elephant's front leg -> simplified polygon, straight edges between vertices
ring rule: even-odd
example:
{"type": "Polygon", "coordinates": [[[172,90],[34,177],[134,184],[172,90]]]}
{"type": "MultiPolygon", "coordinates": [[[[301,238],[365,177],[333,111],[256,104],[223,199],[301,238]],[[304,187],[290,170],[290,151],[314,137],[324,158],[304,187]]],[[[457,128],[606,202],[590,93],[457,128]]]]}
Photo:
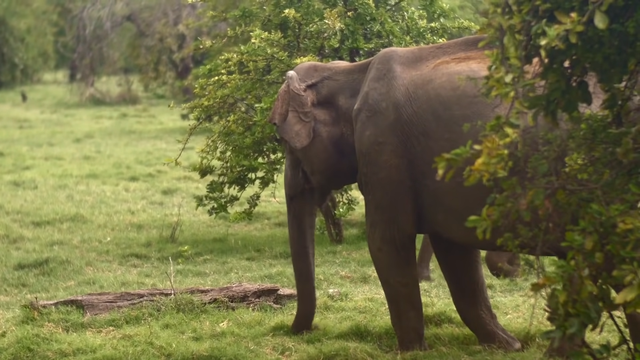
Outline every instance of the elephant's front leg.
{"type": "Polygon", "coordinates": [[[401,225],[402,215],[399,210],[394,214],[386,214],[386,216],[379,216],[380,212],[372,202],[365,199],[368,244],[371,256],[388,304],[392,325],[396,334],[400,351],[424,350],[427,348],[424,338],[424,327],[423,312],[416,268],[415,241],[416,234],[401,225]]]}
{"type": "Polygon", "coordinates": [[[287,210],[289,241],[297,294],[297,312],[291,328],[294,333],[299,333],[311,330],[313,320],[315,315],[316,307],[315,276],[314,252],[316,208],[324,202],[329,192],[324,193],[324,198],[307,183],[305,174],[297,160],[293,157],[288,156],[285,165],[285,190],[287,210]]]}
{"type": "Polygon", "coordinates": [[[491,307],[482,270],[480,251],[466,246],[460,245],[442,237],[430,234],[430,239],[435,255],[448,286],[455,306],[463,322],[476,336],[481,344],[496,346],[503,349],[512,351],[522,349],[521,344],[515,337],[502,327],[491,307]]]}

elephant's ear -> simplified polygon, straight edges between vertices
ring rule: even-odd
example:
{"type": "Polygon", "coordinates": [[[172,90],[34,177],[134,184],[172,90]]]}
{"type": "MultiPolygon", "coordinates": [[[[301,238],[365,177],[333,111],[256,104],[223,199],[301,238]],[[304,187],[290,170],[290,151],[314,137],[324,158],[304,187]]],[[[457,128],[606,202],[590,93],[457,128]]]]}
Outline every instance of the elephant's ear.
{"type": "Polygon", "coordinates": [[[297,74],[293,71],[287,72],[286,81],[280,89],[273,109],[270,117],[269,122],[277,126],[277,132],[283,138],[295,149],[300,149],[308,145],[313,137],[313,129],[315,118],[312,108],[313,98],[313,94],[300,82],[297,74]]]}

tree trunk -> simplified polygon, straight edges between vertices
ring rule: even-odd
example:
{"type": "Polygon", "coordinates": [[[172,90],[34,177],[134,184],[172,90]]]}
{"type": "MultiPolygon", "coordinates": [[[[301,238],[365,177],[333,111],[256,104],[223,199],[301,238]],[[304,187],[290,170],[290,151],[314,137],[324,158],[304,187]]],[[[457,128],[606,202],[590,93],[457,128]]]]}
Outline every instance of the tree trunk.
{"type": "Polygon", "coordinates": [[[77,62],[74,57],[74,59],[72,59],[69,65],[69,69],[68,82],[69,83],[71,84],[76,82],[78,77],[78,67],[77,62]]]}
{"type": "Polygon", "coordinates": [[[123,292],[110,292],[92,293],[80,296],[76,296],[61,300],[51,301],[34,301],[30,303],[30,308],[37,309],[49,307],[56,307],[61,305],[74,306],[83,309],[85,316],[100,315],[118,309],[130,307],[141,303],[155,301],[161,298],[171,297],[177,294],[190,294],[205,304],[220,303],[253,306],[260,304],[266,304],[278,308],[286,302],[296,298],[296,291],[282,288],[276,285],[248,284],[242,283],[218,288],[208,288],[194,287],[182,289],[156,289],[156,288],[123,292]]]}

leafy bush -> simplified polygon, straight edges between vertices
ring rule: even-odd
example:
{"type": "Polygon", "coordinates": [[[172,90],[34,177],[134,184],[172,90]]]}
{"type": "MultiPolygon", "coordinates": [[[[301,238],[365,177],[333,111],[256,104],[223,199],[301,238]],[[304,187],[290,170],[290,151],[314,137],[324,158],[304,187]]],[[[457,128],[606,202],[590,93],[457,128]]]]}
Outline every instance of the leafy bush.
{"type": "MultiPolygon", "coordinates": [[[[208,208],[209,215],[228,213],[250,187],[254,185],[243,209],[234,213],[236,217],[249,218],[259,202],[262,192],[274,183],[282,168],[284,156],[272,126],[266,121],[286,71],[305,61],[320,61],[343,60],[353,62],[371,57],[384,48],[392,46],[408,46],[441,42],[451,37],[469,33],[474,29],[474,25],[458,18],[437,0],[423,0],[418,8],[401,1],[338,0],[304,0],[298,1],[276,0],[254,0],[223,18],[223,14],[212,14],[212,21],[227,20],[233,25],[220,41],[210,43],[209,47],[219,46],[221,41],[240,44],[199,69],[194,92],[196,99],[185,107],[195,121],[191,126],[190,134],[197,128],[206,128],[207,139],[199,153],[200,161],[192,170],[198,172],[201,177],[211,177],[204,194],[197,197],[197,206],[208,208]]],[[[345,204],[354,204],[347,187],[338,197],[345,204]]],[[[351,205],[339,207],[349,209],[351,205]]]]}
{"type": "Polygon", "coordinates": [[[498,47],[491,55],[492,71],[484,83],[487,93],[511,105],[510,113],[495,118],[486,128],[479,144],[466,146],[439,158],[439,174],[446,177],[466,159],[476,160],[464,171],[468,184],[482,181],[499,189],[481,213],[470,218],[468,224],[476,227],[481,237],[499,229],[507,232],[502,240],[508,243],[562,243],[569,248],[568,258],[552,271],[548,271],[532,288],[536,291],[547,290],[549,319],[555,328],[545,335],[560,344],[572,341],[581,344],[583,352],[593,358],[608,357],[615,348],[631,349],[622,332],[620,343],[591,345],[580,342],[589,327],[605,326],[601,314],[608,311],[610,320],[618,324],[611,312],[623,304],[628,312],[640,309],[640,269],[637,262],[640,244],[640,118],[636,90],[640,68],[640,2],[633,0],[557,0],[492,0],[485,31],[498,47]],[[584,107],[599,99],[589,91],[588,79],[595,79],[603,93],[602,111],[585,112],[584,107]],[[611,287],[620,291],[617,296],[611,294],[611,287]],[[529,124],[520,122],[523,116],[529,119],[529,124]]]}

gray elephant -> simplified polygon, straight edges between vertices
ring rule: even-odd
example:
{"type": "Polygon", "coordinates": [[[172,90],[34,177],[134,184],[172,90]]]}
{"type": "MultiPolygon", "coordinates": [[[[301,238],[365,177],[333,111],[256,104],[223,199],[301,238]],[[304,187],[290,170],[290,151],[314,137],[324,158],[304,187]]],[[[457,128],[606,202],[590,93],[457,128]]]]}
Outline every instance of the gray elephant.
{"type": "MultiPolygon", "coordinates": [[[[297,333],[311,330],[316,308],[314,264],[314,236],[316,208],[325,202],[331,191],[356,182],[364,198],[368,247],[388,305],[392,324],[401,351],[426,349],[423,312],[416,266],[416,234],[427,234],[449,289],[454,304],[463,322],[475,335],[480,343],[513,351],[522,349],[521,343],[500,324],[491,307],[481,266],[480,250],[503,251],[494,239],[478,240],[474,229],[463,225],[470,215],[480,212],[492,190],[480,184],[465,187],[460,174],[445,182],[436,180],[435,157],[476,140],[485,122],[506,110],[504,104],[487,101],[479,92],[479,82],[462,81],[466,78],[480,79],[487,74],[489,61],[479,45],[485,36],[471,36],[439,44],[410,48],[391,48],[383,50],[372,58],[356,63],[337,61],[327,63],[305,62],[286,73],[286,81],[280,89],[269,120],[285,143],[285,187],[290,247],[297,291],[297,311],[291,329],[297,333]]],[[[548,242],[522,245],[518,253],[566,257],[566,250],[561,244],[548,242]]],[[[626,314],[633,343],[640,344],[640,323],[637,312],[626,314]]]]}
{"type": "MultiPolygon", "coordinates": [[[[498,278],[515,278],[519,276],[520,262],[519,254],[507,252],[495,251],[488,251],[485,256],[485,262],[491,274],[498,278]]],[[[332,192],[326,202],[318,208],[325,221],[328,237],[332,243],[343,243],[343,229],[341,220],[336,217],[335,210],[337,207],[337,199],[332,192]]],[[[423,234],[423,240],[419,252],[417,262],[417,271],[419,281],[431,281],[430,262],[433,254],[433,250],[428,236],[423,234]]]]}
{"type": "MultiPolygon", "coordinates": [[[[485,262],[490,273],[497,278],[517,278],[520,274],[520,259],[519,254],[510,252],[496,251],[487,251],[485,255],[485,262]]],[[[418,254],[417,263],[418,281],[431,281],[430,261],[433,254],[433,249],[428,235],[423,235],[423,240],[418,254]]]]}

